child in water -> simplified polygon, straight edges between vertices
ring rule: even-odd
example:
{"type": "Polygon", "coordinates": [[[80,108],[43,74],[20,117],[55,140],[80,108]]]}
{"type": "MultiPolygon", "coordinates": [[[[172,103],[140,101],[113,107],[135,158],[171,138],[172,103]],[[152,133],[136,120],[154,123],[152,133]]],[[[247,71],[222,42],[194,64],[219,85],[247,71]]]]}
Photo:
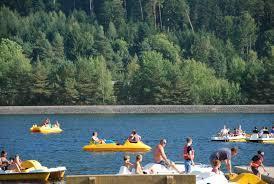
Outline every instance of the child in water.
{"type": "Polygon", "coordinates": [[[221,161],[217,160],[213,160],[213,167],[212,172],[217,173],[215,174],[220,174],[221,161]]]}
{"type": "Polygon", "coordinates": [[[130,156],[129,155],[125,155],[124,158],[124,166],[128,168],[130,170],[132,166],[133,168],[134,164],[131,163],[130,160],[130,156]]]}

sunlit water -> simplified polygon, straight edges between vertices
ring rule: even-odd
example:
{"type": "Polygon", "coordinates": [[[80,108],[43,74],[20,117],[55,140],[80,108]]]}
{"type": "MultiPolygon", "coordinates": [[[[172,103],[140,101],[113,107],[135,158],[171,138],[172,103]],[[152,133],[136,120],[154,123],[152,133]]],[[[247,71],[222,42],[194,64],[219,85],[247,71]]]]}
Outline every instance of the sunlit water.
{"type": "MultiPolygon", "coordinates": [[[[102,174],[117,173],[123,161],[122,158],[125,153],[91,153],[83,151],[82,147],[88,143],[91,136],[92,131],[97,131],[100,138],[113,139],[122,142],[127,138],[132,129],[136,129],[145,143],[153,147],[163,138],[167,139],[166,153],[171,160],[176,161],[182,161],[182,151],[186,136],[192,136],[196,156],[194,161],[207,164],[210,153],[219,148],[236,146],[240,149],[238,156],[232,160],[233,165],[247,165],[254,154],[259,150],[265,151],[265,165],[274,166],[274,145],[253,143],[233,143],[211,142],[209,138],[226,124],[228,127],[233,128],[241,124],[243,129],[250,133],[254,126],[260,127],[265,126],[271,127],[274,120],[274,114],[180,114],[172,115],[162,114],[158,115],[146,114],[144,115],[52,115],[48,116],[53,121],[58,120],[63,130],[62,134],[50,135],[35,134],[28,132],[33,123],[39,122],[47,116],[43,115],[20,115],[16,116],[4,115],[0,116],[0,149],[8,150],[9,156],[19,153],[23,160],[29,159],[33,159],[37,160],[47,167],[66,166],[68,170],[66,174],[102,174]]],[[[153,151],[144,154],[143,165],[153,161],[153,151]]],[[[135,159],[134,154],[130,154],[132,163],[135,159]]]]}

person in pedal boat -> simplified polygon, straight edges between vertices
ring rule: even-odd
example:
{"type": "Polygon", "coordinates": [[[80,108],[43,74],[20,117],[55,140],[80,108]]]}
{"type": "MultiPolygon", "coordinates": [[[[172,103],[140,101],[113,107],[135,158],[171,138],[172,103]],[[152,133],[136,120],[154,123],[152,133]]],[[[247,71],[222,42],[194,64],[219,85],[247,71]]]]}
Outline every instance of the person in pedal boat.
{"type": "Polygon", "coordinates": [[[128,138],[129,142],[132,143],[136,143],[140,141],[141,141],[141,136],[137,134],[138,133],[134,130],[133,130],[128,138]]]}
{"type": "Polygon", "coordinates": [[[7,158],[7,153],[4,149],[2,152],[1,150],[0,164],[0,168],[5,171],[6,170],[8,170],[8,167],[10,164],[9,160],[7,158]]]}
{"type": "Polygon", "coordinates": [[[157,164],[160,164],[164,166],[169,169],[171,167],[177,171],[178,173],[182,173],[182,172],[178,170],[174,162],[170,161],[167,157],[165,153],[164,148],[165,147],[167,143],[166,139],[163,139],[159,141],[161,142],[156,146],[154,153],[154,159],[157,164]]]}
{"type": "Polygon", "coordinates": [[[274,136],[274,127],[273,125],[270,133],[273,138],[274,136]]]}
{"type": "Polygon", "coordinates": [[[12,157],[9,161],[7,158],[7,152],[3,150],[1,153],[0,162],[0,168],[5,171],[8,170],[12,170],[16,172],[21,172],[21,168],[22,169],[20,165],[21,165],[21,161],[18,155],[16,155],[13,159],[12,157]]]}
{"type": "Polygon", "coordinates": [[[194,150],[192,146],[192,140],[189,136],[186,140],[186,145],[184,147],[183,153],[183,157],[185,161],[185,171],[187,174],[191,172],[191,165],[195,166],[193,165],[195,165],[194,162],[194,150]]]}
{"type": "Polygon", "coordinates": [[[135,165],[131,163],[130,160],[130,156],[129,155],[125,155],[124,158],[124,166],[128,168],[129,171],[131,171],[131,168],[135,165]]]}
{"type": "Polygon", "coordinates": [[[143,158],[142,155],[138,154],[136,157],[135,170],[135,174],[152,174],[155,172],[151,169],[148,171],[144,171],[142,165],[141,166],[142,158],[143,158]]]}
{"type": "Polygon", "coordinates": [[[105,144],[105,141],[103,139],[99,139],[98,137],[98,133],[97,132],[93,132],[92,137],[90,141],[90,144],[105,144]]]}
{"type": "Polygon", "coordinates": [[[259,129],[258,131],[257,127],[254,127],[253,133],[259,133],[259,129]]]}
{"type": "Polygon", "coordinates": [[[16,172],[21,172],[21,171],[23,168],[21,166],[22,161],[20,160],[19,155],[14,156],[16,157],[10,158],[10,163],[7,169],[10,170],[12,170],[16,172]]]}
{"type": "Polygon", "coordinates": [[[256,175],[260,178],[261,178],[261,174],[258,168],[261,167],[263,168],[264,172],[267,172],[263,164],[264,156],[264,152],[260,151],[256,152],[258,153],[257,155],[253,156],[249,165],[250,165],[251,171],[252,171],[254,175],[256,175]]]}
{"type": "Polygon", "coordinates": [[[232,174],[231,158],[237,155],[238,151],[236,148],[230,148],[232,149],[227,148],[224,148],[220,149],[216,151],[211,154],[209,159],[212,166],[214,160],[218,160],[222,162],[225,162],[227,170],[230,173],[228,174],[232,174]]]}

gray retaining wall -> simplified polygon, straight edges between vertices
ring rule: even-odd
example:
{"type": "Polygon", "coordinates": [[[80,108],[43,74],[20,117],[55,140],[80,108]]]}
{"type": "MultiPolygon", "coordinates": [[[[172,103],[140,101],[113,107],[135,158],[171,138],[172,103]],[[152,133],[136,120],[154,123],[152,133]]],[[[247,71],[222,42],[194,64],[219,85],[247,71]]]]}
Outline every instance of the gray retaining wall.
{"type": "Polygon", "coordinates": [[[95,106],[0,106],[0,114],[130,114],[132,113],[137,114],[150,113],[154,114],[161,113],[274,113],[274,105],[97,105],[95,106]]]}

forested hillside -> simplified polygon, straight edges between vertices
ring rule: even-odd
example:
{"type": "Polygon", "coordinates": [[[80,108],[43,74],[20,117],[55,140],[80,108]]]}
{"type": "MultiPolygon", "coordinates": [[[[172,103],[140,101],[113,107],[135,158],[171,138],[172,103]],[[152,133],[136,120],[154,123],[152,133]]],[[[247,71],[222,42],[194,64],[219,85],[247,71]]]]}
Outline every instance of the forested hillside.
{"type": "Polygon", "coordinates": [[[265,104],[274,103],[274,0],[0,0],[0,105],[63,105],[128,104],[265,104]]]}

